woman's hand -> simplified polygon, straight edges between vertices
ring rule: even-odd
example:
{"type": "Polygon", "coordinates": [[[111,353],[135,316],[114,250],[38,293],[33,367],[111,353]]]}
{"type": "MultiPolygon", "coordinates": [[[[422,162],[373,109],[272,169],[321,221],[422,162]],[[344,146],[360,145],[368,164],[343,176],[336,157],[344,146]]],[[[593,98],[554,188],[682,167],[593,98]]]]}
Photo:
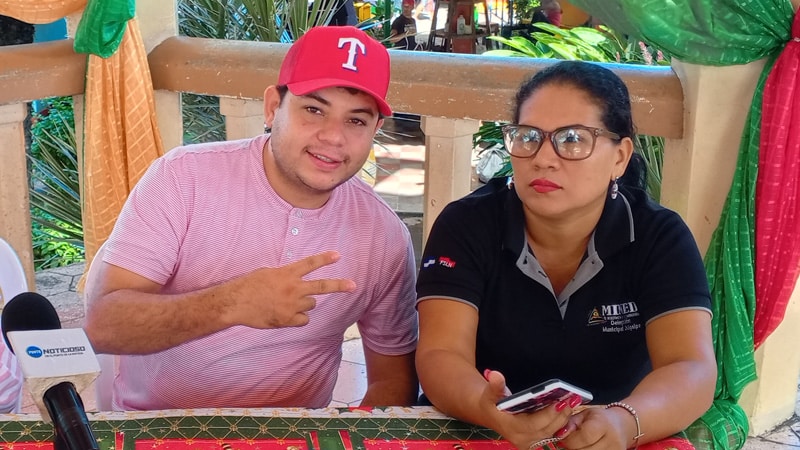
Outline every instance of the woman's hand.
{"type": "Polygon", "coordinates": [[[626,411],[619,408],[612,408],[590,407],[571,417],[567,435],[558,445],[568,449],[577,449],[591,446],[592,450],[623,450],[627,448],[630,441],[636,433],[634,418],[626,411]]]}
{"type": "Polygon", "coordinates": [[[480,402],[482,409],[491,423],[491,427],[520,450],[528,450],[534,443],[548,438],[565,436],[567,432],[567,426],[574,407],[581,403],[581,398],[577,395],[536,412],[513,414],[498,410],[496,406],[497,401],[508,395],[504,377],[500,372],[487,370],[484,376],[488,382],[482,394],[480,402]]]}

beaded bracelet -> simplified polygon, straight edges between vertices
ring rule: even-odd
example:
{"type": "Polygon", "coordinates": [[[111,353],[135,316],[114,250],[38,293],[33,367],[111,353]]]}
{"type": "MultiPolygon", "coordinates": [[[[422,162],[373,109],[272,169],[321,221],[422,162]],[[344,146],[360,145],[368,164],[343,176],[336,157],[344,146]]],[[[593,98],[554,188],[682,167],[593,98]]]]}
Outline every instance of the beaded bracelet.
{"type": "Polygon", "coordinates": [[[638,440],[645,434],[641,432],[640,422],[638,415],[636,411],[633,407],[626,403],[622,402],[613,402],[606,405],[605,409],[616,407],[622,408],[632,415],[635,421],[636,427],[636,434],[633,438],[634,448],[638,447],[638,440]]]}
{"type": "Polygon", "coordinates": [[[558,442],[562,440],[562,438],[556,437],[550,437],[552,438],[548,438],[537,441],[533,441],[528,448],[528,450],[532,450],[541,448],[547,445],[558,442]]]}

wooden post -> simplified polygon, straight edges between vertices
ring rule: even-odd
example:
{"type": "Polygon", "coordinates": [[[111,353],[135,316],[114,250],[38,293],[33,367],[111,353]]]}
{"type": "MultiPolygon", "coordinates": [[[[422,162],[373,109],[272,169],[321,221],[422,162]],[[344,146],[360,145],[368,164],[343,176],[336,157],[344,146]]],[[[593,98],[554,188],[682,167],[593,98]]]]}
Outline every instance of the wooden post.
{"type": "Polygon", "coordinates": [[[423,214],[423,246],[435,218],[448,203],[465,195],[470,192],[471,175],[472,135],[478,131],[481,122],[477,120],[440,118],[424,116],[421,122],[421,128],[425,135],[426,150],[425,165],[425,184],[423,214]]]}
{"type": "Polygon", "coordinates": [[[25,270],[29,290],[35,290],[35,281],[33,259],[31,224],[27,171],[25,136],[23,123],[27,115],[27,105],[23,103],[0,105],[0,142],[4,143],[0,147],[0,236],[14,248],[25,270]]]}

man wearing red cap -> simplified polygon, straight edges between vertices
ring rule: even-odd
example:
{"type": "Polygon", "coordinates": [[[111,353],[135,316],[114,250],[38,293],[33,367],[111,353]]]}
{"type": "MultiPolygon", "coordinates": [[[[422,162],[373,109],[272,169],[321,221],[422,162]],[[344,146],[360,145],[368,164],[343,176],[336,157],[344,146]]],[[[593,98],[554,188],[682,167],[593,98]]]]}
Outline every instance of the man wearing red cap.
{"type": "Polygon", "coordinates": [[[413,359],[417,336],[414,257],[408,230],[394,213],[366,183],[355,177],[368,157],[374,135],[391,110],[385,99],[389,81],[390,59],[384,46],[354,27],[314,27],[290,47],[281,67],[278,84],[267,88],[264,95],[265,120],[270,133],[247,140],[193,145],[174,149],[154,163],[133,190],[87,281],[87,332],[97,352],[120,354],[112,406],[120,410],[181,408],[297,406],[319,408],[330,404],[340,362],[344,330],[357,322],[362,338],[367,369],[367,388],[362,405],[405,405],[413,403],[418,391],[413,359]]]}
{"type": "Polygon", "coordinates": [[[392,22],[389,41],[393,43],[395,48],[413,50],[416,48],[416,22],[412,15],[414,8],[414,0],[402,0],[402,13],[392,22]]]}

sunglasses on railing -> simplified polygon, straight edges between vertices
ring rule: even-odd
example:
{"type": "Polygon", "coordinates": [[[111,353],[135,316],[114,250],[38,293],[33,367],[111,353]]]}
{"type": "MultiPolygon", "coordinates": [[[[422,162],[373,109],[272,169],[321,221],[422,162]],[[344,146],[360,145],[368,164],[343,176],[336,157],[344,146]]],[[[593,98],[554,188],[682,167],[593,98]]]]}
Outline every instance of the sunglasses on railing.
{"type": "Polygon", "coordinates": [[[597,137],[602,136],[618,141],[622,138],[615,133],[599,128],[577,125],[565,126],[549,132],[535,127],[513,124],[502,127],[502,131],[506,148],[511,156],[522,158],[529,158],[536,155],[548,137],[556,153],[560,158],[573,161],[586,159],[591,155],[595,147],[597,137]]]}

